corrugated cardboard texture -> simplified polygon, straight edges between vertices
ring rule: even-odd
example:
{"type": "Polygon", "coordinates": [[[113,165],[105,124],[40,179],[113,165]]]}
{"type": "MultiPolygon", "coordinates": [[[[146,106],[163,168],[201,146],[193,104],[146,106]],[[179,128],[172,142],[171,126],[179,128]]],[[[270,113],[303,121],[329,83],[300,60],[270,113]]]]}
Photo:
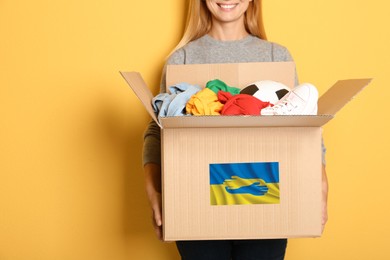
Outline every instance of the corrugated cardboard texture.
{"type": "Polygon", "coordinates": [[[163,180],[164,240],[236,239],[294,237],[315,237],[321,234],[321,129],[317,127],[295,127],[285,128],[207,128],[163,129],[162,137],[163,141],[163,180]],[[280,191],[281,195],[280,204],[270,204],[215,206],[210,205],[209,163],[239,162],[280,162],[280,191]]]}
{"type": "Polygon", "coordinates": [[[335,85],[334,85],[324,94],[320,98],[318,102],[318,114],[327,114],[334,115],[344,106],[350,101],[371,82],[372,79],[350,79],[348,80],[341,80],[337,81],[335,85]]]}
{"type": "Polygon", "coordinates": [[[166,117],[160,119],[161,125],[165,128],[173,128],[196,127],[216,128],[235,127],[306,127],[322,126],[334,117],[330,115],[312,116],[289,116],[201,116],[181,117],[179,121],[177,117],[166,117]]]}
{"type": "Polygon", "coordinates": [[[295,62],[264,62],[262,63],[241,63],[219,64],[198,64],[176,65],[168,65],[166,79],[167,87],[180,83],[185,82],[203,87],[205,86],[207,82],[214,79],[218,79],[224,81],[227,85],[235,87],[242,88],[254,82],[262,80],[272,80],[280,82],[292,88],[295,83],[295,62]]]}
{"type": "Polygon", "coordinates": [[[152,105],[153,94],[147,86],[140,73],[136,72],[120,72],[120,73],[125,80],[132,89],[139,99],[143,104],[145,108],[154,121],[159,125],[161,124],[158,121],[154,111],[152,105]]]}
{"type": "MultiPolygon", "coordinates": [[[[164,239],[168,241],[182,240],[278,238],[321,236],[321,130],[320,126],[325,124],[348,102],[369,83],[370,79],[339,81],[319,99],[319,116],[194,116],[161,119],[162,137],[163,216],[164,239]],[[210,184],[209,165],[223,163],[251,163],[254,162],[278,162],[280,177],[280,204],[224,205],[210,205],[210,184]]],[[[220,79],[230,86],[242,88],[253,82],[266,79],[275,80],[292,87],[295,82],[295,66],[293,62],[275,63],[208,64],[196,65],[170,65],[167,69],[167,86],[183,82],[194,84],[204,87],[209,80],[220,79]]],[[[139,74],[134,72],[124,72],[123,76],[140,99],[151,116],[157,122],[151,104],[152,94],[139,74]]]]}

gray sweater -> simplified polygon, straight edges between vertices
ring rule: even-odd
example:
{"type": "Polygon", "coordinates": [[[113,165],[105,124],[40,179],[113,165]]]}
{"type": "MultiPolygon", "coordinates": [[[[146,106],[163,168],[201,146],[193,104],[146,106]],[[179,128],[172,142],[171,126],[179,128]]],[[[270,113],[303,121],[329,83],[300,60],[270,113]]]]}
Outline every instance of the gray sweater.
{"type": "MultiPolygon", "coordinates": [[[[163,69],[160,87],[160,92],[166,92],[166,86],[165,78],[166,72],[166,65],[175,64],[175,65],[184,64],[197,64],[220,63],[233,63],[256,62],[270,62],[291,61],[293,60],[288,50],[284,47],[275,43],[266,41],[254,36],[248,36],[243,39],[235,41],[220,41],[213,38],[208,35],[204,36],[191,42],[174,52],[168,59],[163,69]]],[[[152,163],[160,164],[161,160],[160,135],[160,128],[152,119],[144,133],[143,160],[143,164],[152,163]]],[[[323,146],[323,155],[326,149],[323,146]]]]}

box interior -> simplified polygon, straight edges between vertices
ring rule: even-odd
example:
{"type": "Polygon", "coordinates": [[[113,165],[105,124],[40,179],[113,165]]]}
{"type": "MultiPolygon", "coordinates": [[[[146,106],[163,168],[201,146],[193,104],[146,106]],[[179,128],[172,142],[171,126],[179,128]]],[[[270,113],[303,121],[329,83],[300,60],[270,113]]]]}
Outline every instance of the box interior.
{"type": "MultiPolygon", "coordinates": [[[[139,72],[120,72],[126,81],[138,97],[152,118],[161,128],[170,127],[259,127],[285,126],[287,127],[294,126],[322,126],[332,119],[341,108],[351,100],[373,80],[368,78],[362,79],[357,79],[339,80],[324,93],[318,100],[318,115],[314,116],[235,116],[207,116],[167,117],[158,119],[155,114],[151,105],[153,95],[139,72]]],[[[290,87],[294,86],[295,78],[295,64],[292,62],[265,62],[261,63],[208,64],[167,65],[167,86],[184,82],[204,87],[209,80],[218,79],[224,81],[227,85],[242,88],[254,82],[267,79],[280,82],[290,87]]]]}

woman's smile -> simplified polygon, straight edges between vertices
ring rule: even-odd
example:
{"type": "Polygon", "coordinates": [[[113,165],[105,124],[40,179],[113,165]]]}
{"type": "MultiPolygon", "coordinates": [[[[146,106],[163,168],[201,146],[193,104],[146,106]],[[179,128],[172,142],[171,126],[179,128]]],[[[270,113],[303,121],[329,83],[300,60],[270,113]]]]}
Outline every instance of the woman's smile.
{"type": "Polygon", "coordinates": [[[228,4],[218,3],[217,5],[219,6],[221,10],[226,11],[230,11],[235,8],[238,4],[228,4]]]}

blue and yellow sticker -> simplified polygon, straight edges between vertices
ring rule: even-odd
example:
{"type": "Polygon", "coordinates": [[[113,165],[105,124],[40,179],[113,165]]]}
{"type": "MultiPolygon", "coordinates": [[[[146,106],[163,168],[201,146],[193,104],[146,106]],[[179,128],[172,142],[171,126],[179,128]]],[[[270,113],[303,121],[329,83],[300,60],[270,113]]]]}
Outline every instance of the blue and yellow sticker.
{"type": "Polygon", "coordinates": [[[210,179],[210,199],[211,205],[227,205],[250,204],[280,204],[279,175],[279,162],[251,162],[249,163],[233,163],[209,164],[210,179]]]}

